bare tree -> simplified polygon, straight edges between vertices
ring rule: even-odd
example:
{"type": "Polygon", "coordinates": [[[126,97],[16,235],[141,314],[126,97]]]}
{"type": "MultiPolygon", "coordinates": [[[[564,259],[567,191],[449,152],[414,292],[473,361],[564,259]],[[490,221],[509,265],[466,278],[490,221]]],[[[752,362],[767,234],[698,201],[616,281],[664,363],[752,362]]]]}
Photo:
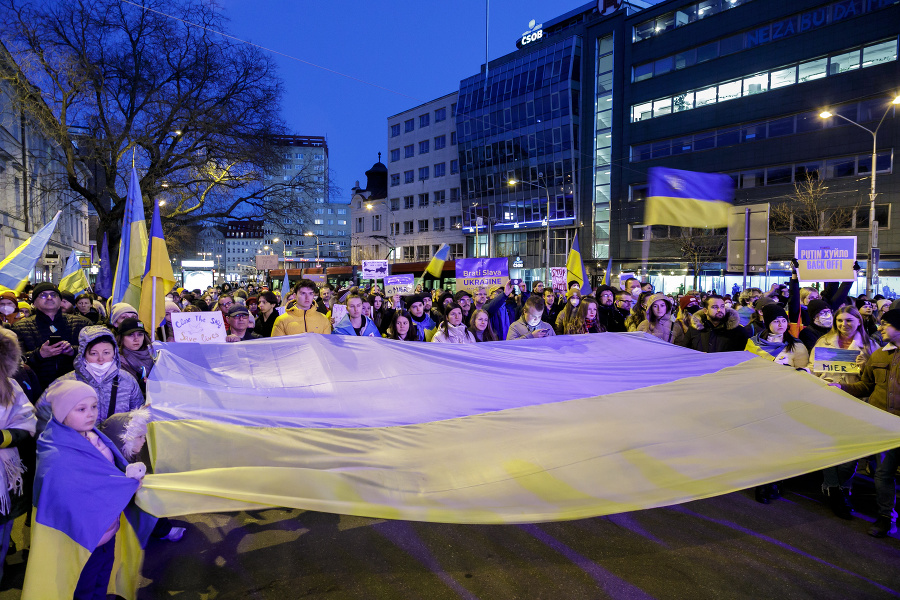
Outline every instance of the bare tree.
{"type": "Polygon", "coordinates": [[[692,288],[697,290],[700,274],[705,267],[711,264],[722,261],[724,257],[726,238],[725,230],[719,229],[706,229],[681,227],[678,235],[665,240],[669,250],[675,254],[679,261],[687,262],[693,274],[692,288]]]}
{"type": "Polygon", "coordinates": [[[793,193],[780,203],[773,203],[770,209],[770,230],[777,235],[793,240],[797,235],[828,236],[839,230],[853,228],[853,213],[860,205],[860,199],[853,205],[838,206],[829,196],[828,187],[815,171],[795,180],[793,193]]]}
{"type": "Polygon", "coordinates": [[[130,168],[136,165],[147,211],[162,198],[166,201],[165,219],[185,225],[222,221],[235,216],[276,218],[295,213],[301,199],[325,196],[327,176],[283,171],[283,156],[272,139],[285,131],[279,112],[283,88],[271,59],[260,51],[213,33],[225,29],[225,20],[214,3],[197,0],[141,0],[142,8],[116,0],[0,0],[0,36],[8,50],[0,59],[11,62],[0,74],[30,118],[36,120],[61,150],[67,185],[94,207],[100,218],[100,233],[109,232],[112,243],[118,238],[130,168]],[[78,175],[80,163],[96,174],[91,185],[78,175]]]}

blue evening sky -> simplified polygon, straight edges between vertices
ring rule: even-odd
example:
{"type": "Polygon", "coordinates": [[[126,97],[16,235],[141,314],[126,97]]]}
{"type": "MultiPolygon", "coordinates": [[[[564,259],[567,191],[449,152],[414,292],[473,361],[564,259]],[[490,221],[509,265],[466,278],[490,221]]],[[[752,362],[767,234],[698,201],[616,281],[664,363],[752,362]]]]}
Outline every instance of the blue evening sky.
{"type": "MultiPolygon", "coordinates": [[[[459,81],[478,72],[485,59],[485,1],[393,0],[379,3],[356,0],[305,1],[301,0],[218,0],[230,20],[230,34],[387,89],[382,89],[276,55],[285,88],[283,115],[293,134],[326,136],[328,142],[331,167],[335,175],[334,183],[343,190],[339,197],[349,202],[350,190],[357,179],[365,186],[365,172],[377,159],[377,152],[382,152],[382,162],[387,162],[387,117],[457,90],[459,81]]],[[[490,0],[489,56],[491,60],[511,52],[532,18],[541,24],[585,4],[585,0],[490,0]]]]}

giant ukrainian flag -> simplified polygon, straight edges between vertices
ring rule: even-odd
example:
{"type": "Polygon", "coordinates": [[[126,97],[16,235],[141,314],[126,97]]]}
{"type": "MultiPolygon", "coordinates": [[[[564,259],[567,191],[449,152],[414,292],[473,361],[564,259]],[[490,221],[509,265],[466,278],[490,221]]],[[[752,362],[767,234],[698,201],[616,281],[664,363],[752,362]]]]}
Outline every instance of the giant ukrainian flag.
{"type": "Polygon", "coordinates": [[[138,505],[159,516],[280,506],[372,517],[458,523],[511,523],[575,519],[675,504],[726,493],[820,469],[900,446],[900,418],[857,400],[817,378],[744,352],[705,354],[637,334],[605,333],[474,345],[414,344],[382,339],[307,334],[235,344],[163,344],[147,387],[154,417],[148,436],[154,471],[138,494],[138,505]]]}
{"type": "Polygon", "coordinates": [[[140,317],[151,336],[165,317],[165,296],[176,284],[163,233],[158,204],[154,209],[151,226],[150,235],[142,284],[139,312],[140,317]]]}
{"type": "Polygon", "coordinates": [[[126,200],[117,264],[110,301],[110,305],[123,302],[137,307],[140,303],[142,274],[144,273],[148,240],[143,204],[137,171],[132,167],[126,200]]]}
{"type": "Polygon", "coordinates": [[[733,202],[734,188],[732,178],[726,175],[702,173],[661,167],[651,167],[649,171],[649,193],[645,207],[644,225],[664,224],[685,227],[710,228],[728,227],[728,212],[733,202]]]}
{"type": "Polygon", "coordinates": [[[61,211],[58,211],[52,220],[46,224],[31,237],[21,244],[0,262],[0,290],[8,289],[20,292],[27,283],[36,263],[41,257],[55,229],[61,211]]]}

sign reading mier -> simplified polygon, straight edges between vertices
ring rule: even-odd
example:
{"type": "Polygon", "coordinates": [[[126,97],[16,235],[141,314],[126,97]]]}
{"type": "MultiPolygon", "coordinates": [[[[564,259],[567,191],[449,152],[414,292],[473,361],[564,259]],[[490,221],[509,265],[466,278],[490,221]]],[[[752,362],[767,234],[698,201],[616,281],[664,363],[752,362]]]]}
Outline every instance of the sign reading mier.
{"type": "Polygon", "coordinates": [[[474,258],[472,259],[459,259],[455,261],[457,291],[464,290],[471,293],[481,286],[489,288],[496,285],[504,286],[509,279],[509,258],[474,258]]]}
{"type": "Polygon", "coordinates": [[[389,269],[387,260],[363,260],[361,265],[362,267],[362,279],[381,279],[388,275],[389,269]]]}
{"type": "Polygon", "coordinates": [[[850,374],[859,374],[859,366],[856,361],[860,351],[847,349],[831,348],[816,346],[813,350],[813,371],[817,373],[850,374]]]}
{"type": "Polygon", "coordinates": [[[797,237],[795,244],[795,257],[799,262],[798,276],[801,281],[856,281],[856,274],[853,269],[853,265],[856,260],[857,242],[856,236],[833,236],[829,237],[797,237]]]}
{"type": "Polygon", "coordinates": [[[211,312],[198,312],[172,313],[171,317],[174,337],[176,342],[209,343],[224,343],[226,339],[226,331],[222,313],[218,311],[211,312]]]}
{"type": "Polygon", "coordinates": [[[415,288],[414,279],[414,275],[410,274],[392,275],[384,277],[385,296],[390,297],[397,295],[412,294],[415,288]]]}

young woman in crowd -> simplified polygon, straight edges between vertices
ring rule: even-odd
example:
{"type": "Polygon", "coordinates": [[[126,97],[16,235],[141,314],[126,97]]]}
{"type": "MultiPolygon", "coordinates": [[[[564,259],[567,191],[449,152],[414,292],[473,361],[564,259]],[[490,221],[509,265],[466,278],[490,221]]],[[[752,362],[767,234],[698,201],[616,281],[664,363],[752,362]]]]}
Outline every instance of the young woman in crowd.
{"type": "Polygon", "coordinates": [[[494,331],[490,323],[490,316],[484,309],[476,309],[472,314],[469,330],[475,338],[476,342],[480,342],[499,341],[499,338],[494,331]]]}
{"type": "Polygon", "coordinates": [[[404,310],[395,310],[388,334],[389,339],[408,341],[417,341],[417,335],[412,326],[412,318],[408,311],[404,310]]]}
{"type": "Polygon", "coordinates": [[[599,307],[598,302],[592,297],[588,296],[582,298],[577,309],[570,320],[566,323],[565,328],[561,333],[566,334],[576,334],[599,333],[605,331],[598,319],[599,307]]]}
{"type": "Polygon", "coordinates": [[[625,325],[628,331],[636,331],[641,322],[645,321],[648,302],[649,298],[654,295],[653,292],[641,292],[632,308],[630,315],[625,319],[625,325]]]}
{"type": "Polygon", "coordinates": [[[276,295],[270,291],[263,291],[258,298],[258,310],[254,332],[263,337],[271,337],[275,319],[279,316],[277,311],[278,299],[276,295]]]}
{"type": "Polygon", "coordinates": [[[476,343],[476,337],[468,330],[463,322],[462,310],[459,304],[451,303],[446,306],[445,319],[438,327],[437,331],[433,337],[431,342],[444,343],[462,344],[469,343],[476,343]]]}
{"type": "Polygon", "coordinates": [[[655,294],[648,297],[647,303],[649,308],[646,312],[646,318],[637,326],[636,330],[648,333],[664,341],[678,345],[683,345],[685,330],[677,320],[674,313],[674,301],[663,294],[655,294]]]}
{"type": "Polygon", "coordinates": [[[116,337],[119,349],[122,370],[132,375],[139,385],[142,395],[146,398],[146,380],[154,364],[149,337],[146,332],[141,321],[134,319],[127,319],[119,325],[116,337]]]}
{"type": "Polygon", "coordinates": [[[580,291],[576,288],[571,288],[566,295],[566,303],[557,315],[554,328],[557,334],[562,334],[566,332],[567,324],[574,319],[575,314],[582,300],[580,291]]]}

